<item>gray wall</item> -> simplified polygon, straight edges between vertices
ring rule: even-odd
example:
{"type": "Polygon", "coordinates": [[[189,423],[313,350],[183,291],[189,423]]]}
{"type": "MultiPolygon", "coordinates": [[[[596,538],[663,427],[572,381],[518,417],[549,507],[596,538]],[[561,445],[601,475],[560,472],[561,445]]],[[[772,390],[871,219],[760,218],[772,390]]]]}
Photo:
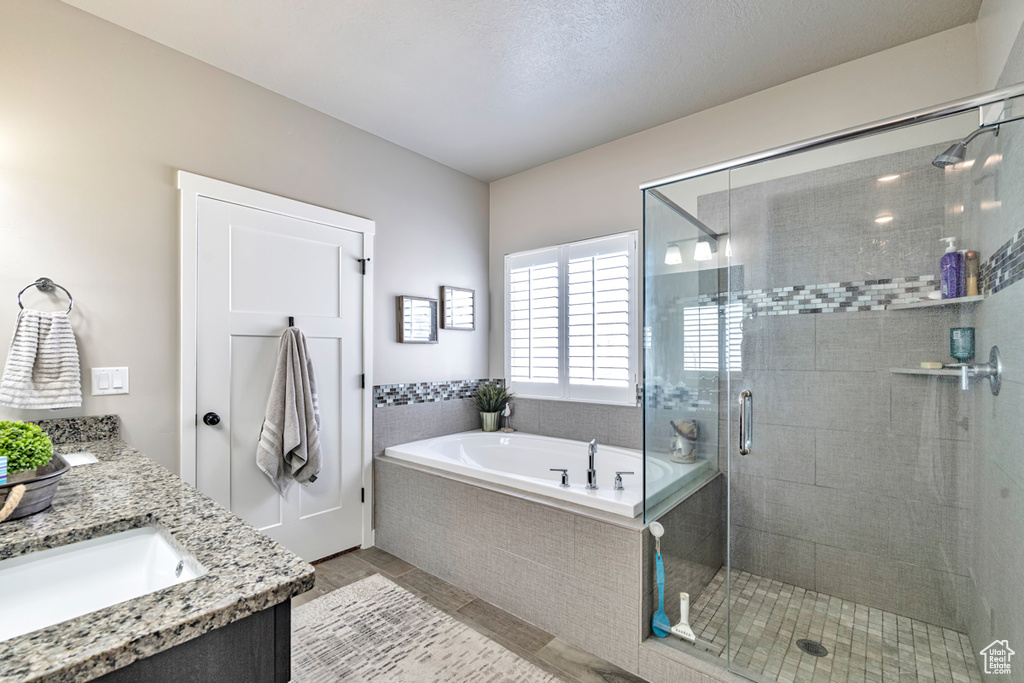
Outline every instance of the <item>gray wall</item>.
{"type": "MultiPolygon", "coordinates": [[[[597,439],[600,444],[639,449],[643,448],[640,408],[570,402],[515,399],[513,403],[512,425],[514,429],[528,433],[582,441],[597,439]]],[[[387,447],[408,442],[482,428],[479,414],[471,399],[450,399],[430,402],[376,407],[373,411],[373,452],[375,456],[382,454],[387,447]]]]}
{"type": "MultiPolygon", "coordinates": [[[[1018,281],[982,302],[976,319],[978,354],[986,356],[990,346],[999,345],[1005,369],[1001,394],[994,398],[987,389],[976,391],[974,409],[978,447],[972,469],[974,485],[970,492],[975,514],[971,527],[972,547],[970,566],[973,595],[968,634],[978,650],[996,639],[1007,639],[1011,645],[1024,643],[1024,590],[1020,589],[1024,558],[1024,432],[1021,428],[1024,382],[1024,282],[1018,281]]],[[[989,165],[975,164],[975,223],[983,258],[1005,243],[1024,223],[1024,133],[1019,124],[1008,124],[996,139],[985,135],[975,153],[980,161],[995,153],[1002,154],[1002,162],[989,165]],[[981,209],[980,202],[1001,201],[998,209],[981,209]]],[[[1024,29],[1018,35],[998,85],[1003,86],[1024,82],[1024,29]]],[[[1014,662],[1012,680],[1024,680],[1024,667],[1014,662]]]]}
{"type": "Polygon", "coordinates": [[[597,439],[598,443],[635,449],[643,449],[642,426],[642,412],[640,408],[600,404],[530,399],[514,399],[513,404],[513,427],[524,432],[580,441],[597,439]]]}
{"type": "MultiPolygon", "coordinates": [[[[375,287],[374,383],[486,376],[487,318],[488,187],[484,183],[55,0],[0,0],[0,230],[5,256],[0,273],[0,338],[9,340],[17,312],[16,292],[44,274],[69,288],[77,300],[73,316],[86,378],[90,366],[130,366],[131,395],[86,398],[82,409],[60,411],[56,416],[116,413],[122,417],[122,437],[173,471],[178,471],[178,199],[174,171],[185,170],[373,219],[377,224],[376,251],[371,266],[375,287]],[[439,345],[399,345],[395,341],[395,294],[437,296],[441,283],[473,288],[478,291],[479,332],[442,333],[439,345]]],[[[4,410],[0,418],[52,418],[52,412],[4,410]]],[[[26,292],[26,304],[57,308],[61,303],[26,292]]]]}
{"type": "MultiPolygon", "coordinates": [[[[966,627],[969,590],[972,440],[976,432],[971,394],[961,392],[955,380],[891,374],[889,368],[916,367],[924,360],[948,361],[948,328],[973,324],[971,308],[780,315],[746,314],[743,324],[743,368],[732,375],[730,404],[735,405],[740,389],[753,390],[756,445],[749,456],[733,455],[729,475],[732,497],[733,567],[962,631],[966,627]]],[[[729,197],[734,255],[733,291],[937,274],[942,236],[963,234],[964,216],[948,209],[962,200],[970,176],[940,171],[929,164],[944,143],[733,189],[729,197]],[[879,227],[872,219],[883,210],[897,216],[893,224],[879,227]],[[899,180],[880,188],[876,178],[900,172],[899,180]]],[[[701,202],[702,211],[711,211],[724,195],[710,195],[701,202]]]]}

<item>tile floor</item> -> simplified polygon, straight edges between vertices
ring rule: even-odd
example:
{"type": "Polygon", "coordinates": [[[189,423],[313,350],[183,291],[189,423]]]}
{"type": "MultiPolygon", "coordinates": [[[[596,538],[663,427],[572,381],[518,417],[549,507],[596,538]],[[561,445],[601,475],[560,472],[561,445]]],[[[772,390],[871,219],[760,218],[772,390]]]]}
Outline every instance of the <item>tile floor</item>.
{"type": "Polygon", "coordinates": [[[548,633],[378,548],[355,550],[316,564],[316,585],[313,590],[293,599],[291,606],[295,607],[331,591],[377,573],[381,574],[482,634],[567,683],[645,683],[641,679],[601,659],[567,644],[548,633]]]}
{"type": "MultiPolygon", "coordinates": [[[[733,650],[736,670],[745,669],[769,680],[811,683],[866,681],[940,681],[946,683],[980,683],[982,678],[973,654],[974,650],[966,635],[888,612],[745,572],[735,572],[732,587],[733,615],[733,650]],[[821,642],[830,652],[826,657],[815,657],[798,650],[796,640],[806,638],[821,642]]],[[[690,620],[699,645],[725,659],[726,633],[726,571],[724,566],[691,606],[690,620]]]]}

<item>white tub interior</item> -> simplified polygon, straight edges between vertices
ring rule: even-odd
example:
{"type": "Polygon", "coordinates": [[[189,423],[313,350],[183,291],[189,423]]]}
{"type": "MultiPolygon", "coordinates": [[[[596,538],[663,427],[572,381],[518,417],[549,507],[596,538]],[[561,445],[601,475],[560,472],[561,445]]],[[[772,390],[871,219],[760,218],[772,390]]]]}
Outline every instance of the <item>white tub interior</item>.
{"type": "MultiPolygon", "coordinates": [[[[643,460],[642,451],[598,444],[596,463],[598,490],[585,489],[588,460],[587,443],[523,433],[488,433],[472,431],[387,447],[385,454],[394,458],[522,490],[526,492],[559,499],[631,518],[642,514],[644,499],[642,482],[643,460]],[[552,467],[568,469],[570,485],[567,489],[559,487],[561,473],[549,471],[552,467]],[[614,490],[615,474],[622,471],[634,473],[623,476],[624,490],[614,490]]],[[[691,465],[672,463],[667,455],[648,459],[648,501],[653,505],[710,471],[709,462],[701,460],[691,465]]]]}

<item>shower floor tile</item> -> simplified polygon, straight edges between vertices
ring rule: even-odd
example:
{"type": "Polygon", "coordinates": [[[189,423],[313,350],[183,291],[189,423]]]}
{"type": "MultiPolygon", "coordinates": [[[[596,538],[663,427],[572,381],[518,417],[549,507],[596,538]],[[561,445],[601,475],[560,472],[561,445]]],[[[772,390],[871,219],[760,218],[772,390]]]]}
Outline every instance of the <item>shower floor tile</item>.
{"type": "MultiPolygon", "coordinates": [[[[750,573],[735,571],[732,583],[734,668],[776,681],[822,683],[856,681],[940,681],[948,683],[981,683],[982,679],[970,641],[965,634],[750,573]],[[825,657],[815,657],[800,650],[795,642],[804,638],[820,642],[829,651],[825,657]]],[[[726,573],[724,566],[691,606],[691,626],[701,646],[725,659],[728,632],[726,573]]]]}

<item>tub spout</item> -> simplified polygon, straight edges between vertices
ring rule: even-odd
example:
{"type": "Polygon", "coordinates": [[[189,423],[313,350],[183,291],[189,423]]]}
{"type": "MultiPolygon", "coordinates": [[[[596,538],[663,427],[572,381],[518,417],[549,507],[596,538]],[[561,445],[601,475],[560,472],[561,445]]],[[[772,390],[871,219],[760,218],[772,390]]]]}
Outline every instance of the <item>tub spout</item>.
{"type": "Polygon", "coordinates": [[[589,463],[587,473],[587,481],[586,488],[593,490],[597,489],[597,475],[595,467],[595,458],[597,450],[597,444],[596,439],[592,439],[589,443],[588,450],[588,459],[589,463]]]}

